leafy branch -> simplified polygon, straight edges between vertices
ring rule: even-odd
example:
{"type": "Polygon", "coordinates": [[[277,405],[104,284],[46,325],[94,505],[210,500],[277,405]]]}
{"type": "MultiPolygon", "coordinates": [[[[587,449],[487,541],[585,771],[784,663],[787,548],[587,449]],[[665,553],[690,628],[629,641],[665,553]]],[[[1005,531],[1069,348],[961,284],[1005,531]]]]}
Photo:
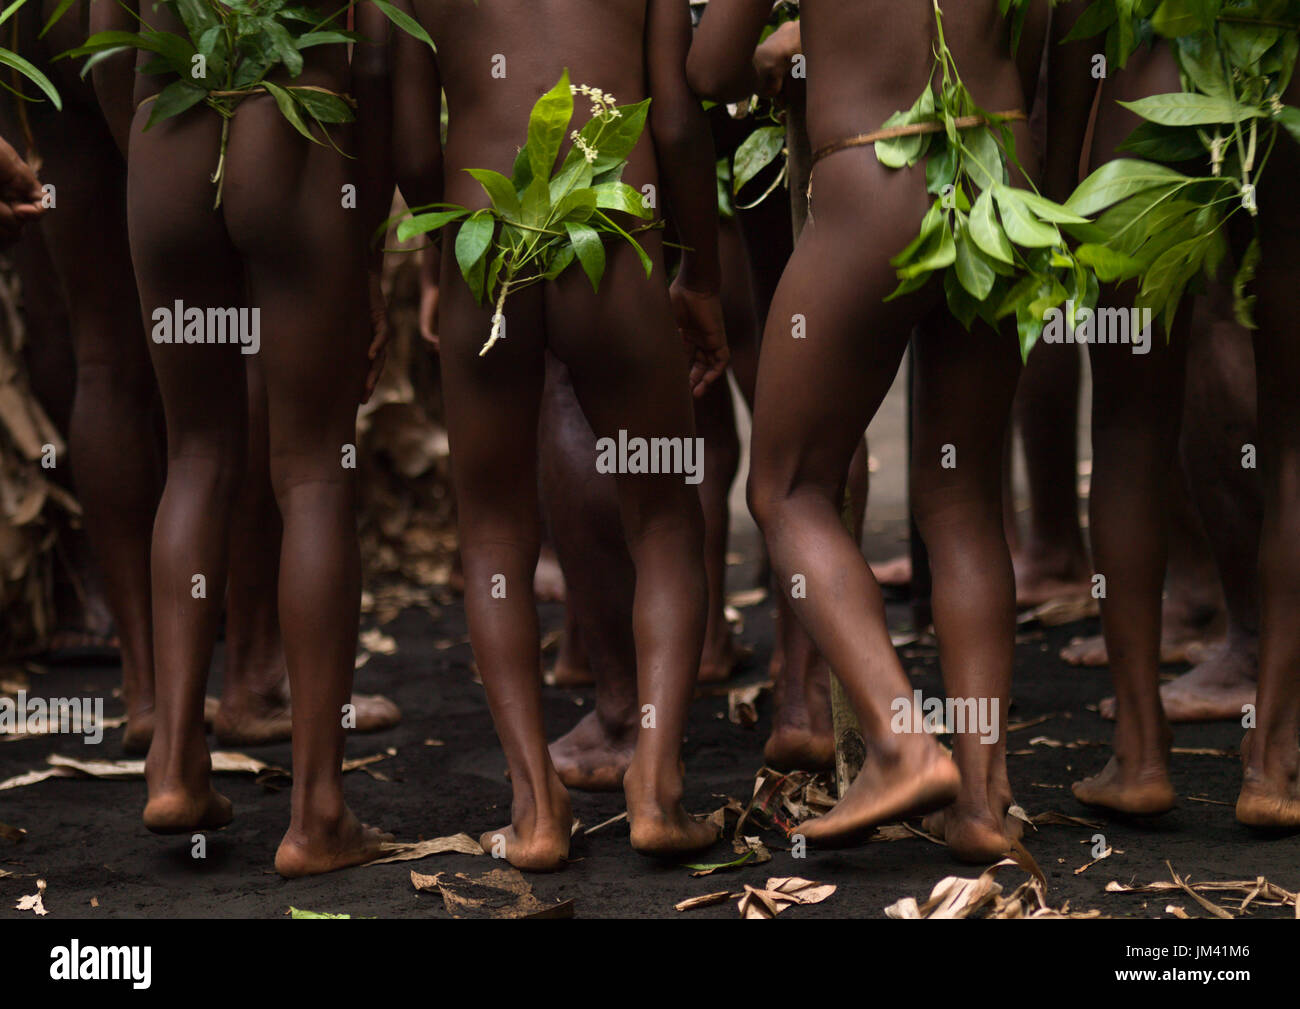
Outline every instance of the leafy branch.
{"type": "Polygon", "coordinates": [[[485,354],[504,334],[503,304],[510,293],[559,276],[576,259],[597,291],[606,265],[605,238],[625,239],[636,251],[648,277],[653,263],[636,239],[610,215],[618,212],[645,219],[653,215],[639,192],[620,180],[627,158],[642,134],[651,100],[618,107],[613,96],[587,85],[571,86],[567,68],[556,85],[537,101],[530,113],[526,141],[515,160],[511,178],[489,169],[467,169],[491,200],[489,207],[475,210],[443,202],[415,209],[396,229],[400,241],[435,232],[459,220],[455,246],[456,261],[477,302],[494,301],[495,308],[489,337],[479,354],[485,354]],[[590,120],[579,130],[570,130],[576,94],[591,99],[590,120]],[[573,144],[558,168],[554,168],[566,132],[573,144]]]}

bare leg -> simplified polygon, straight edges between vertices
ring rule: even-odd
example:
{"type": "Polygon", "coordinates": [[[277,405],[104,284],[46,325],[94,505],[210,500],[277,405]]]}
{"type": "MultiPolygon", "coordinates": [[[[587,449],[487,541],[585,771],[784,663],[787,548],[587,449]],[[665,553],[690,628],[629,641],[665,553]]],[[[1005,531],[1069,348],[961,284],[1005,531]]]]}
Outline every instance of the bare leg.
{"type": "Polygon", "coordinates": [[[1020,821],[1006,814],[1013,801],[1005,764],[1007,719],[1014,654],[1015,580],[1002,525],[1002,460],[1020,366],[1016,341],[1009,333],[993,334],[984,325],[968,334],[943,306],[920,327],[913,343],[916,369],[915,430],[911,468],[913,512],[928,549],[932,568],[934,618],[947,697],[989,717],[982,726],[968,724],[954,735],[953,754],[961,773],[962,789],[952,805],[928,818],[927,828],[944,836],[957,858],[983,863],[1003,855],[1020,833],[1020,821]],[[946,445],[955,450],[955,466],[942,464],[946,445]]]}

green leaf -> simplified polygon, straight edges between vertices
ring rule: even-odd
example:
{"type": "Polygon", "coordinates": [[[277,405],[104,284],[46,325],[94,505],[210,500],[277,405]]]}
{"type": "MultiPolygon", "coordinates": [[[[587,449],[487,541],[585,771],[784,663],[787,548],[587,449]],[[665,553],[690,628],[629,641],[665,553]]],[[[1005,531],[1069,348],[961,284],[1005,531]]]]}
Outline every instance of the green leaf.
{"type": "Polygon", "coordinates": [[[415,215],[399,223],[396,234],[399,241],[405,242],[416,236],[438,230],[446,225],[467,215],[469,211],[464,208],[415,215]]]}
{"type": "Polygon", "coordinates": [[[955,239],[955,273],[961,285],[976,301],[981,302],[989,297],[996,279],[996,274],[970,236],[968,227],[957,231],[955,239]]]}
{"type": "Polygon", "coordinates": [[[495,208],[502,217],[516,221],[520,220],[522,212],[519,198],[511,181],[498,172],[488,169],[467,169],[466,171],[482,186],[495,208]]]}
{"type": "Polygon", "coordinates": [[[282,115],[286,118],[296,131],[313,143],[321,144],[322,142],[312,135],[300,113],[294,97],[282,87],[267,81],[263,81],[262,85],[274,99],[282,115]]]}
{"type": "Polygon", "coordinates": [[[779,156],[785,145],[785,128],[778,125],[760,127],[753,132],[738,146],[734,156],[732,191],[735,195],[764,168],[770,164],[779,156]]]}
{"type": "Polygon", "coordinates": [[[1109,283],[1134,278],[1141,269],[1141,262],[1107,246],[1093,243],[1083,243],[1075,251],[1075,256],[1079,262],[1093,270],[1099,280],[1109,283]]]}
{"type": "Polygon", "coordinates": [[[455,253],[458,265],[477,300],[481,303],[483,299],[483,261],[491,243],[495,227],[495,220],[488,212],[480,210],[471,215],[460,227],[455,244],[455,253]]]}
{"type": "Polygon", "coordinates": [[[1169,127],[1149,122],[1143,122],[1120,144],[1118,149],[1142,159],[1175,163],[1199,157],[1205,153],[1205,148],[1194,128],[1169,127]]]}
{"type": "Polygon", "coordinates": [[[59,0],[59,2],[39,33],[39,38],[43,38],[49,31],[63,16],[76,0],[59,0]]]}
{"type": "Polygon", "coordinates": [[[176,116],[204,100],[207,95],[207,90],[182,79],[170,84],[161,91],[153,102],[149,118],[144,128],[148,130],[158,122],[176,116]]]}
{"type": "Polygon", "coordinates": [[[304,87],[289,87],[288,91],[308,113],[321,123],[344,123],[354,121],[355,115],[350,105],[341,97],[332,93],[304,87]]]}
{"type": "Polygon", "coordinates": [[[1185,92],[1149,96],[1130,102],[1120,101],[1116,103],[1134,112],[1146,120],[1167,126],[1182,126],[1228,124],[1261,116],[1260,110],[1229,101],[1224,98],[1185,92]]]}
{"type": "Polygon", "coordinates": [[[604,247],[596,230],[585,223],[566,221],[564,226],[576,255],[589,279],[594,291],[599,291],[599,284],[604,272],[606,259],[604,247]]]}
{"type": "Polygon", "coordinates": [[[1061,243],[1060,231],[1053,224],[1041,222],[1032,215],[1024,202],[1020,191],[999,185],[993,189],[1007,237],[1015,244],[1027,248],[1050,247],[1061,243]]]}
{"type": "Polygon", "coordinates": [[[645,206],[641,193],[626,183],[620,182],[609,182],[593,187],[597,206],[603,209],[620,211],[641,218],[650,218],[652,214],[651,210],[645,206]]]}
{"type": "Polygon", "coordinates": [[[1066,209],[1083,216],[1090,216],[1136,193],[1173,183],[1186,183],[1187,177],[1172,169],[1149,162],[1127,159],[1118,159],[1107,163],[1095,171],[1080,185],[1065,203],[1066,209]]]}
{"type": "Polygon", "coordinates": [[[0,65],[8,66],[17,71],[38,87],[58,110],[62,109],[61,99],[56,89],[50,80],[41,71],[28,61],[17,54],[6,49],[0,48],[0,65]]]}
{"type": "Polygon", "coordinates": [[[408,34],[425,43],[436,52],[436,47],[428,34],[421,25],[410,16],[385,0],[370,0],[391,22],[408,34]]]}
{"type": "Polygon", "coordinates": [[[993,259],[1009,265],[1014,265],[1013,249],[995,213],[992,192],[986,189],[977,199],[972,209],[969,224],[972,240],[984,253],[993,259]]]}
{"type": "Polygon", "coordinates": [[[264,19],[263,30],[273,50],[291,76],[295,78],[301,74],[304,62],[301,54],[294,45],[294,40],[284,25],[274,20],[264,19]]]}
{"type": "Polygon", "coordinates": [[[529,116],[527,142],[525,146],[534,178],[550,179],[559,150],[568,129],[573,113],[573,97],[570,90],[569,74],[566,68],[555,86],[537,100],[529,116]]]}

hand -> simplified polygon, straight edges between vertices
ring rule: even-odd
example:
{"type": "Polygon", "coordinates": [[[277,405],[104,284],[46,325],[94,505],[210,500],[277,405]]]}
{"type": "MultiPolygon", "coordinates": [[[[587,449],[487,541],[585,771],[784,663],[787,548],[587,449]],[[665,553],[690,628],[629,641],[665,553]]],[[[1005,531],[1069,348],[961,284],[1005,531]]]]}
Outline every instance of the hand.
{"type": "Polygon", "coordinates": [[[670,287],[670,295],[677,324],[692,360],[689,382],[696,398],[702,396],[710,384],[724,374],[730,355],[726,340],[722,308],[717,293],[692,290],[683,283],[679,277],[670,287]]]}
{"type": "Polygon", "coordinates": [[[436,249],[429,247],[420,252],[420,298],[418,318],[418,328],[421,337],[432,346],[435,352],[440,351],[440,341],[438,332],[439,276],[440,257],[436,249]]]}
{"type": "Polygon", "coordinates": [[[42,206],[43,191],[35,173],[9,144],[0,139],[0,244],[9,244],[17,239],[22,227],[27,223],[40,217],[46,209],[42,206]]]}
{"type": "Polygon", "coordinates": [[[755,49],[753,63],[758,82],[758,95],[775,99],[781,94],[790,76],[793,57],[801,52],[801,35],[798,21],[786,22],[755,49]]]}
{"type": "Polygon", "coordinates": [[[381,277],[378,272],[370,272],[369,277],[369,304],[372,338],[368,351],[370,367],[365,384],[362,403],[368,402],[372,395],[382,374],[386,361],[389,330],[386,305],[382,290],[381,277]]]}

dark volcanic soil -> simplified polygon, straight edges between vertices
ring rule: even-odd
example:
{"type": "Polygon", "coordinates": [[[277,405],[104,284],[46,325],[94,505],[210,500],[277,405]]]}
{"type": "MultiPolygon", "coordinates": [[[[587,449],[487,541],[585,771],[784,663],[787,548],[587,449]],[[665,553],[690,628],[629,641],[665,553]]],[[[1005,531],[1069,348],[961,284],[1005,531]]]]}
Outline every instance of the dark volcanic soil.
{"type": "MultiPolygon", "coordinates": [[[[235,803],[236,822],[208,837],[207,859],[192,859],[188,839],[154,837],[142,827],[143,780],[55,779],[0,793],[0,821],[28,830],[21,845],[0,839],[0,867],[18,875],[0,878],[0,917],[31,917],[13,908],[19,896],[35,892],[36,875],[47,881],[44,903],[51,917],[277,917],[293,907],[375,917],[448,917],[439,895],[413,891],[409,871],[482,873],[497,866],[486,858],[448,854],[286,883],[272,871],[272,855],[288,821],[288,788],[258,785],[249,775],[222,775],[218,784],[235,803]]],[[[1099,828],[1047,826],[1025,840],[1048,877],[1051,902],[1119,917],[1164,917],[1166,903],[1180,904],[1194,917],[1205,916],[1190,898],[1106,894],[1108,880],[1140,883],[1169,879],[1165,861],[1193,880],[1250,878],[1260,875],[1293,891],[1300,886],[1300,838],[1263,838],[1236,823],[1231,812],[1240,781],[1240,727],[1234,724],[1177,727],[1174,746],[1227,751],[1229,755],[1176,755],[1172,766],[1179,807],[1167,816],[1145,823],[1111,819],[1085,810],[1068,792],[1068,783],[1103,766],[1111,728],[1094,711],[1109,686],[1106,670],[1074,670],[1056,657],[1071,636],[1096,632],[1096,620],[1043,632],[1029,631],[1019,646],[1012,723],[1050,714],[1050,719],[1010,735],[1010,773],[1018,801],[1031,814],[1053,810],[1103,823],[1099,828]],[[1091,860],[1092,834],[1102,832],[1116,853],[1078,876],[1074,871],[1091,860]]],[[[347,796],[357,814],[407,840],[495,828],[507,822],[510,793],[482,689],[473,678],[469,645],[437,647],[464,635],[463,610],[451,601],[437,619],[410,609],[385,629],[399,644],[395,656],[374,655],[357,674],[357,690],[389,694],[405,711],[404,723],[390,732],[348,740],[350,758],[397,750],[373,768],[391,780],[377,780],[360,771],[347,775],[347,796]]],[[[675,901],[788,873],[837,884],[839,890],[821,905],[792,909],[782,917],[880,917],[886,905],[908,894],[923,900],[940,877],[978,875],[979,868],[958,865],[944,848],[916,838],[795,859],[777,850],[771,863],[695,880],[684,867],[654,863],[631,852],[621,823],[574,842],[574,863],[558,874],[530,877],[540,900],[574,899],[579,917],[673,917],[675,901]]],[[[722,795],[749,798],[770,716],[770,699],[760,701],[758,728],[747,731],[726,720],[726,696],[702,696],[694,707],[687,744],[687,808],[702,813],[716,808],[722,795]]],[[[54,752],[86,759],[121,759],[120,728],[95,747],[68,736],[0,743],[0,781],[38,767],[54,752]]],[[[110,695],[119,673],[112,667],[63,667],[33,678],[31,691],[41,696],[110,695]]],[[[745,610],[744,639],[757,653],[739,677],[761,680],[771,646],[771,621],[765,605],[745,610]]],[[[554,737],[591,709],[592,691],[546,689],[546,712],[554,737]]],[[[574,793],[574,812],[587,827],[621,812],[621,796],[574,793]]],[[[915,683],[929,695],[941,689],[933,649],[904,649],[915,683]]],[[[289,766],[290,747],[283,745],[246,751],[273,765],[289,766]]],[[[699,917],[735,917],[734,902],[687,913],[699,917]]],[[[547,627],[559,626],[560,607],[543,607],[547,627]]],[[[721,844],[701,861],[726,861],[730,848],[721,844]]],[[[753,575],[749,565],[732,570],[739,588],[753,575]]],[[[890,608],[896,624],[905,622],[906,609],[890,608]]],[[[109,698],[105,713],[120,714],[120,704],[109,698]]],[[[1023,878],[1014,870],[1003,870],[1013,886],[1023,878]]]]}

